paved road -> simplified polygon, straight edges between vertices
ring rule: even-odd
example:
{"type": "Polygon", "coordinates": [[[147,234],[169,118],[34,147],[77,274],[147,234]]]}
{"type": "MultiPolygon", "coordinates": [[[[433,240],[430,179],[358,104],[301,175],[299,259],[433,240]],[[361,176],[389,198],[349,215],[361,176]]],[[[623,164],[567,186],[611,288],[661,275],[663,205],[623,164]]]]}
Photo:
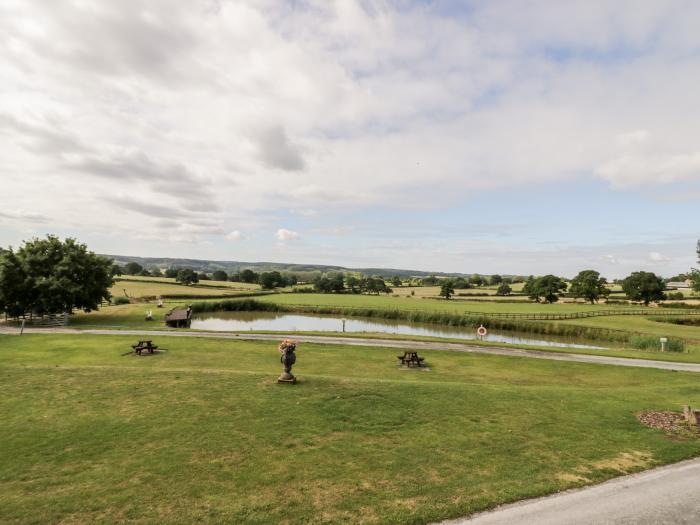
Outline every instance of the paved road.
{"type": "MultiPolygon", "coordinates": [[[[460,343],[450,343],[369,338],[354,338],[335,336],[316,336],[296,334],[258,334],[217,332],[124,330],[109,329],[81,330],[66,328],[25,329],[25,333],[57,333],[115,335],[127,335],[161,337],[203,337],[207,338],[278,341],[282,338],[289,337],[301,342],[361,346],[366,346],[451,351],[495,355],[514,356],[562,361],[660,369],[681,371],[700,372],[700,364],[662,361],[567,353],[563,353],[490,346],[478,346],[460,343]]],[[[7,329],[2,327],[0,333],[17,333],[16,329],[7,329]]]]}
{"type": "Polygon", "coordinates": [[[700,524],[700,459],[695,459],[629,476],[614,479],[600,485],[509,505],[465,519],[442,522],[441,525],[636,525],[692,524],[700,524]]]}

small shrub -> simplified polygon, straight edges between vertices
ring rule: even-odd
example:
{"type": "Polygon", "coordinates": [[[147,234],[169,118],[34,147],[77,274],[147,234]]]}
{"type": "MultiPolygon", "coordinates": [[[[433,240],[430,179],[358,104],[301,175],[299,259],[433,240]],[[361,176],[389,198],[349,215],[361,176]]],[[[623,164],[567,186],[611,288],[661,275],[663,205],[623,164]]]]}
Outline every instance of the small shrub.
{"type": "Polygon", "coordinates": [[[685,295],[681,292],[675,291],[677,292],[671,292],[667,293],[667,298],[670,300],[683,300],[685,295]]]}
{"type": "Polygon", "coordinates": [[[119,305],[128,304],[130,303],[130,299],[124,296],[120,296],[115,298],[112,301],[114,305],[119,305]]]}
{"type": "MultiPolygon", "coordinates": [[[[650,336],[632,335],[629,339],[629,344],[634,348],[645,350],[661,351],[660,337],[650,336]]],[[[670,352],[684,352],[684,340],[673,338],[668,338],[668,342],[666,344],[666,350],[670,352]]]]}

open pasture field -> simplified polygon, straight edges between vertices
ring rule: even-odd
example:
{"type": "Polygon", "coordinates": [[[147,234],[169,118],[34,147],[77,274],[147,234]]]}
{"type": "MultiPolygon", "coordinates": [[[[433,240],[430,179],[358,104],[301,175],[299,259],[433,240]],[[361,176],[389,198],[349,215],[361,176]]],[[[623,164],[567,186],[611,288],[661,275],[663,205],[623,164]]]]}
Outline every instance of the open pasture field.
{"type": "MultiPolygon", "coordinates": [[[[405,297],[413,295],[415,297],[420,297],[439,298],[440,286],[417,286],[395,287],[390,285],[393,291],[391,295],[397,295],[400,297],[405,297]]],[[[464,289],[455,289],[455,299],[460,299],[463,297],[476,294],[488,294],[489,298],[494,300],[503,298],[513,300],[519,299],[519,296],[497,296],[496,293],[497,286],[488,286],[464,289]],[[463,294],[462,296],[456,294],[463,294]]],[[[521,292],[524,283],[518,283],[510,285],[514,292],[521,292]]]]}
{"type": "MultiPolygon", "coordinates": [[[[495,294],[495,288],[489,287],[479,287],[481,288],[459,289],[455,289],[455,295],[453,295],[452,300],[470,300],[470,298],[475,298],[481,301],[528,301],[528,297],[515,295],[507,296],[499,296],[495,294]],[[489,294],[485,296],[482,294],[489,294]]],[[[419,298],[431,298],[436,299],[440,298],[440,286],[422,286],[420,287],[394,287],[391,296],[419,298]]]]}
{"type": "Polygon", "coordinates": [[[626,305],[593,305],[581,303],[574,304],[566,303],[545,304],[528,302],[518,303],[504,303],[480,301],[434,299],[415,297],[395,297],[385,295],[319,294],[296,294],[290,293],[266,296],[258,299],[285,305],[320,306],[355,308],[370,308],[400,310],[412,310],[459,313],[466,312],[478,312],[491,313],[498,312],[521,313],[560,313],[583,312],[595,310],[613,310],[631,308],[626,305]]]}
{"type": "Polygon", "coordinates": [[[173,297],[178,295],[187,296],[206,296],[219,297],[259,291],[260,287],[257,285],[246,285],[243,283],[229,283],[232,284],[243,284],[241,287],[226,286],[223,282],[221,287],[216,287],[208,285],[185,286],[177,283],[173,280],[148,280],[142,279],[133,281],[130,277],[128,280],[116,280],[110,291],[114,297],[127,296],[131,298],[152,297],[160,295],[173,297]]]}
{"type": "Polygon", "coordinates": [[[0,513],[3,523],[191,523],[424,523],[468,514],[505,502],[549,493],[700,454],[700,440],[669,438],[636,422],[635,413],[645,409],[677,410],[682,403],[700,404],[700,385],[693,374],[517,358],[425,351],[430,371],[396,369],[396,349],[302,345],[294,371],[302,381],[293,387],[274,383],[281,369],[274,343],[160,337],[156,342],[165,352],[140,358],[126,354],[134,336],[45,335],[0,336],[0,413],[4,414],[0,434],[0,513]]]}
{"type": "MultiPolygon", "coordinates": [[[[202,280],[190,288],[209,287],[220,287],[231,288],[236,290],[255,291],[260,290],[259,284],[226,281],[202,280]]],[[[174,278],[145,276],[123,276],[117,278],[123,280],[149,282],[155,282],[180,285],[174,278]]]]}

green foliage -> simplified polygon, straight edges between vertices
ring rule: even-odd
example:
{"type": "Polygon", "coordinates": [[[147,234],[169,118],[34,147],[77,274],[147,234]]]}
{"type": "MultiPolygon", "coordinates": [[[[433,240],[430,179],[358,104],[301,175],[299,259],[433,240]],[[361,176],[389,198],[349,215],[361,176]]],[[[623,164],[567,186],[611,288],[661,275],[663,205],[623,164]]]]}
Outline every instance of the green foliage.
{"type": "Polygon", "coordinates": [[[113,264],[111,260],[88,251],[86,246],[70,238],[62,241],[57,237],[49,235],[44,239],[31,239],[15,252],[5,249],[0,255],[0,309],[4,309],[9,315],[16,316],[32,313],[41,315],[72,311],[77,308],[87,312],[96,309],[102,301],[110,299],[109,289],[113,283],[112,275],[113,264]]]}
{"type": "Polygon", "coordinates": [[[592,270],[583,270],[571,281],[570,294],[577,298],[581,297],[593,304],[601,298],[605,298],[611,293],[607,285],[607,280],[600,276],[599,272],[592,270]]]}
{"type": "Polygon", "coordinates": [[[222,270],[217,270],[213,272],[212,276],[212,280],[217,281],[227,281],[228,277],[226,272],[222,270]]]}
{"type": "Polygon", "coordinates": [[[119,305],[128,304],[130,303],[130,299],[128,297],[124,296],[117,296],[117,297],[112,300],[114,301],[112,301],[114,305],[119,305]]]}
{"type": "Polygon", "coordinates": [[[112,267],[111,272],[111,276],[121,276],[123,273],[123,268],[117,264],[113,264],[112,267]]]}
{"type": "Polygon", "coordinates": [[[638,271],[633,273],[622,281],[622,288],[628,298],[634,301],[641,301],[646,305],[653,301],[658,301],[667,298],[664,292],[665,288],[665,284],[662,278],[651,272],[638,271]]]}
{"type": "Polygon", "coordinates": [[[439,284],[439,280],[436,276],[432,275],[426,277],[421,280],[423,286],[434,286],[438,284],[439,284]]]}
{"type": "Polygon", "coordinates": [[[506,296],[511,294],[512,293],[512,289],[507,283],[503,282],[501,282],[498,287],[496,291],[496,295],[502,296],[506,296]]]}
{"type": "Polygon", "coordinates": [[[339,293],[345,291],[345,279],[343,273],[330,273],[325,276],[321,276],[314,281],[314,290],[321,293],[339,293]]]}
{"type": "Polygon", "coordinates": [[[8,316],[17,317],[23,315],[29,310],[35,291],[26,270],[18,256],[11,250],[0,250],[0,311],[4,311],[8,316]]]}
{"type": "MultiPolygon", "coordinates": [[[[659,337],[651,336],[634,335],[629,338],[629,345],[637,349],[661,351],[662,347],[659,337]]],[[[666,350],[670,352],[683,352],[685,349],[685,345],[683,339],[667,338],[668,340],[666,344],[666,350]]]]}
{"type": "Polygon", "coordinates": [[[442,282],[440,291],[439,295],[447,300],[454,294],[455,290],[454,284],[451,280],[447,279],[442,282]]]}
{"type": "Polygon", "coordinates": [[[692,288],[694,292],[700,292],[700,270],[696,269],[692,269],[688,277],[691,282],[691,288],[692,288]]]}
{"type": "Polygon", "coordinates": [[[178,273],[178,269],[173,267],[169,267],[171,268],[166,269],[163,275],[167,278],[176,278],[178,273]]]}
{"type": "Polygon", "coordinates": [[[184,268],[179,270],[176,277],[176,281],[184,285],[190,285],[199,282],[200,278],[196,272],[189,268],[184,268]]]}
{"type": "Polygon", "coordinates": [[[528,294],[529,298],[537,302],[541,299],[550,304],[558,301],[560,293],[566,289],[567,285],[562,279],[553,275],[549,274],[538,278],[529,277],[522,291],[528,294]]]}
{"type": "Polygon", "coordinates": [[[256,283],[259,281],[259,277],[258,273],[257,273],[252,270],[248,269],[244,269],[244,270],[240,272],[239,277],[241,282],[250,283],[256,283]]]}
{"type": "Polygon", "coordinates": [[[240,299],[236,300],[205,301],[192,304],[193,312],[197,313],[223,311],[270,311],[274,312],[279,311],[290,311],[286,307],[272,303],[263,302],[252,299],[240,299]]]}
{"type": "Polygon", "coordinates": [[[469,280],[470,284],[477,287],[486,284],[485,280],[479,274],[475,273],[470,276],[469,280]]]}
{"type": "Polygon", "coordinates": [[[503,278],[500,274],[495,274],[490,277],[489,281],[491,285],[497,285],[502,283],[503,282],[503,278]]]}
{"type": "Polygon", "coordinates": [[[387,287],[385,282],[383,278],[375,276],[376,277],[369,277],[360,279],[360,291],[365,292],[371,294],[375,293],[378,295],[381,293],[390,293],[391,289],[387,287]]]}
{"type": "Polygon", "coordinates": [[[347,288],[353,293],[359,293],[360,280],[358,277],[352,274],[347,274],[345,280],[347,288]]]}
{"type": "Polygon", "coordinates": [[[134,262],[128,262],[124,267],[124,272],[128,275],[138,275],[144,270],[143,266],[138,263],[134,262]]]}
{"type": "Polygon", "coordinates": [[[452,279],[452,281],[455,289],[468,289],[472,287],[472,286],[466,278],[462,277],[458,277],[454,279],[452,279]]]}
{"type": "Polygon", "coordinates": [[[681,292],[677,291],[673,292],[668,292],[667,295],[667,299],[672,300],[683,300],[685,295],[681,292]]]}
{"type": "Polygon", "coordinates": [[[287,285],[287,282],[283,276],[277,271],[273,271],[269,272],[262,272],[259,276],[259,282],[262,288],[262,289],[269,290],[273,289],[277,287],[283,287],[287,285]]]}
{"type": "Polygon", "coordinates": [[[539,296],[533,296],[534,291],[535,287],[535,276],[530,275],[525,282],[522,289],[522,293],[526,295],[531,299],[539,301],[539,296]]]}

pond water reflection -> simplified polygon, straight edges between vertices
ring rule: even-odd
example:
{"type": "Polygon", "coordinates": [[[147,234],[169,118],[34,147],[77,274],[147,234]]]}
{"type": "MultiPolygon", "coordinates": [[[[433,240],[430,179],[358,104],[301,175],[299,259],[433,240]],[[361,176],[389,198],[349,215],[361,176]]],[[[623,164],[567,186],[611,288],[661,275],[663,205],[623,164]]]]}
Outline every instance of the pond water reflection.
{"type": "MultiPolygon", "coordinates": [[[[200,330],[221,331],[270,331],[291,332],[318,331],[359,333],[366,332],[374,332],[407,335],[441,337],[473,340],[477,338],[475,330],[471,328],[388,320],[374,318],[342,317],[326,315],[278,313],[270,312],[212,312],[197,315],[193,318],[191,328],[200,330]]],[[[507,333],[490,331],[482,340],[503,343],[580,348],[603,348],[587,344],[583,341],[564,337],[532,335],[515,332],[507,333]]]]}

